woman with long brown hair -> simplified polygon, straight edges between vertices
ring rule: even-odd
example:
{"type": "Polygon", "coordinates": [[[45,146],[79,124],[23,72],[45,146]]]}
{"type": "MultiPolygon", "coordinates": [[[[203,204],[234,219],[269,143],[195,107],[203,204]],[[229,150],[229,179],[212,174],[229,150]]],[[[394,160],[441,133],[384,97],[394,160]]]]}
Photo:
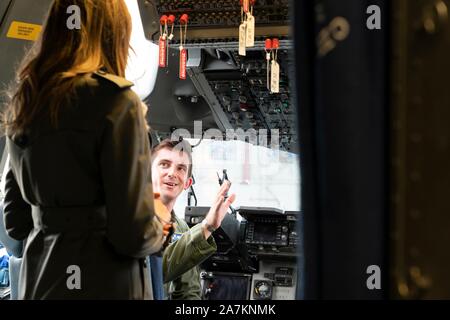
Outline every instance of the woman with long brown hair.
{"type": "Polygon", "coordinates": [[[6,177],[4,219],[8,234],[13,238],[24,241],[25,245],[19,285],[19,299],[136,299],[149,298],[149,280],[144,257],[160,249],[164,241],[163,218],[154,213],[150,171],[149,148],[141,102],[130,89],[133,84],[124,79],[131,29],[131,20],[124,0],[54,0],[41,35],[21,67],[3,118],[11,167],[6,177]],[[67,7],[77,4],[81,14],[81,29],[69,30],[66,25],[68,17],[67,7]]]}

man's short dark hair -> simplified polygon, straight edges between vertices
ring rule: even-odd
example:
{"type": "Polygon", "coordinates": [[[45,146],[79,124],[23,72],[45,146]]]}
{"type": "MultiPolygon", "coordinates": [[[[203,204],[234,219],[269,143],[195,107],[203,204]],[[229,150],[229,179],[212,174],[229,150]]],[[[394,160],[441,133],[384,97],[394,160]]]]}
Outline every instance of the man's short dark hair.
{"type": "Polygon", "coordinates": [[[161,149],[177,150],[184,153],[188,156],[189,160],[188,171],[188,177],[192,177],[192,169],[193,165],[192,158],[192,148],[189,142],[188,142],[184,140],[172,140],[168,138],[163,140],[158,144],[152,148],[152,153],[151,155],[152,163],[155,158],[158,151],[163,150],[161,149]]]}

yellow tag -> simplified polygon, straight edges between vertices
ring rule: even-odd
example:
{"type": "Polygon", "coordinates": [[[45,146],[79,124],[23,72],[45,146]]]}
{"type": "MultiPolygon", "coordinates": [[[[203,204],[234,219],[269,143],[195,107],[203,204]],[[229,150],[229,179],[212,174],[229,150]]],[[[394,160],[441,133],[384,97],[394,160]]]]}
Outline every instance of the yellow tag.
{"type": "Polygon", "coordinates": [[[279,85],[280,69],[279,65],[276,61],[272,60],[271,65],[271,84],[270,88],[272,93],[279,93],[279,85]]]}
{"type": "Polygon", "coordinates": [[[246,23],[245,21],[240,25],[239,30],[239,55],[244,56],[246,56],[246,23]]]}
{"type": "Polygon", "coordinates": [[[8,38],[12,38],[26,40],[35,41],[37,40],[39,35],[42,28],[42,26],[40,25],[33,24],[16,21],[13,21],[11,24],[9,29],[7,35],[8,38]]]}

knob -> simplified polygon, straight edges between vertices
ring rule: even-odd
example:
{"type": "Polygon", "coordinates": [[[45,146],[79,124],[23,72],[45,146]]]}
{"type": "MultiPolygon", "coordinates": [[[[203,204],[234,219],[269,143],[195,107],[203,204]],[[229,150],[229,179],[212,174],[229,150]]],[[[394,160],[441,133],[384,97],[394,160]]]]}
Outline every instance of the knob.
{"type": "Polygon", "coordinates": [[[222,99],[224,104],[228,106],[229,105],[231,104],[231,98],[228,96],[223,96],[222,99]]]}
{"type": "Polygon", "coordinates": [[[263,300],[268,300],[272,298],[272,284],[267,281],[259,281],[255,283],[254,291],[255,297],[255,298],[263,300]]]}
{"type": "Polygon", "coordinates": [[[197,224],[199,221],[199,217],[191,217],[191,223],[193,224],[197,224]]]}

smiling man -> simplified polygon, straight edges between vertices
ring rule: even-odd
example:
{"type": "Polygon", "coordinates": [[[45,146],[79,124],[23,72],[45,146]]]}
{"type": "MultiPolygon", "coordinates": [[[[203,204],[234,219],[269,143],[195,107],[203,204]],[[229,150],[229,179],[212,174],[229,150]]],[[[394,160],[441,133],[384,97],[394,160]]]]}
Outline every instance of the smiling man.
{"type": "Polygon", "coordinates": [[[233,193],[229,198],[224,198],[231,186],[227,180],[221,187],[216,198],[204,220],[190,229],[184,220],[177,217],[173,210],[176,200],[181,193],[192,185],[192,162],[191,147],[187,141],[173,141],[166,139],[152,149],[152,180],[154,191],[159,193],[161,201],[172,214],[172,220],[176,223],[175,231],[170,244],[164,251],[163,258],[163,273],[167,299],[177,299],[190,300],[201,299],[201,290],[199,270],[199,264],[215,252],[217,248],[211,233],[220,226],[230,206],[236,197],[233,193]]]}

